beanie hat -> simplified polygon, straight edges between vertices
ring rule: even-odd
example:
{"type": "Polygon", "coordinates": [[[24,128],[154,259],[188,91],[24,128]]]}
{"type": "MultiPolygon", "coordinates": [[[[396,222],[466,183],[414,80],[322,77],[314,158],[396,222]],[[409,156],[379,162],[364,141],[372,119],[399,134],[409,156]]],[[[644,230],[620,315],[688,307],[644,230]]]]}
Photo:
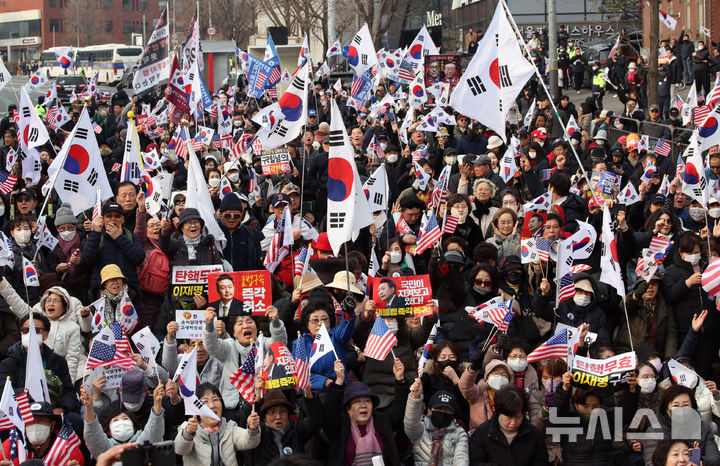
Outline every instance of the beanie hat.
{"type": "Polygon", "coordinates": [[[242,202],[240,198],[236,193],[230,193],[221,200],[219,208],[220,212],[224,212],[230,210],[234,210],[243,211],[244,209],[242,202]]]}
{"type": "Polygon", "coordinates": [[[70,204],[64,202],[57,210],[55,218],[55,225],[57,226],[67,224],[76,224],[76,219],[71,208],[70,204]]]}

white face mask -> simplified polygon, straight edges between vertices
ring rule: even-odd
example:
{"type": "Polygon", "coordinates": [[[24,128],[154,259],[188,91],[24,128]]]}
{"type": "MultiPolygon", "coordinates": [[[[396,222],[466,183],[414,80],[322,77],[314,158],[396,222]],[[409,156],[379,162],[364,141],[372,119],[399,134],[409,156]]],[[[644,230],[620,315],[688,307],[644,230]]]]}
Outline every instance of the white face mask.
{"type": "Polygon", "coordinates": [[[387,155],[387,161],[390,163],[394,163],[398,161],[398,154],[392,153],[394,154],[391,154],[387,155]]]}
{"type": "Polygon", "coordinates": [[[704,217],[704,209],[700,207],[690,207],[689,210],[689,214],[692,219],[696,221],[701,221],[704,217]]]}
{"type": "Polygon", "coordinates": [[[240,127],[242,124],[243,123],[239,120],[238,120],[234,122],[233,121],[233,126],[236,127],[240,127]]]}
{"type": "Polygon", "coordinates": [[[30,241],[31,236],[31,232],[28,228],[28,230],[19,230],[14,232],[13,236],[15,240],[19,245],[23,246],[27,245],[30,241]]]}
{"type": "Polygon", "coordinates": [[[495,390],[499,390],[506,385],[509,384],[509,379],[503,375],[497,374],[491,374],[487,380],[488,385],[495,390]]]}
{"type": "Polygon", "coordinates": [[[130,411],[135,412],[136,412],[142,407],[143,403],[142,401],[140,402],[123,402],[124,407],[130,411]]]}
{"type": "Polygon", "coordinates": [[[390,253],[390,262],[394,264],[399,264],[402,259],[402,252],[392,251],[390,253]]]}
{"type": "Polygon", "coordinates": [[[573,296],[573,300],[576,305],[580,307],[586,306],[591,302],[591,298],[589,295],[581,294],[583,295],[577,293],[573,296]]]}
{"type": "Polygon", "coordinates": [[[697,48],[697,50],[703,50],[704,48],[704,46],[702,45],[698,45],[697,48]]]}
{"type": "Polygon", "coordinates": [[[576,139],[571,139],[571,141],[570,141],[573,146],[576,147],[578,146],[580,141],[579,141],[576,139]]]}
{"type": "Polygon", "coordinates": [[[655,378],[643,378],[638,380],[638,384],[640,387],[642,393],[647,394],[653,392],[655,388],[657,383],[655,378]]]}
{"type": "Polygon", "coordinates": [[[699,263],[701,256],[701,254],[686,254],[682,256],[684,260],[694,266],[695,265],[699,263]]]}
{"type": "Polygon", "coordinates": [[[239,179],[239,173],[230,173],[232,174],[228,174],[227,177],[232,183],[236,183],[239,179]]]}
{"type": "Polygon", "coordinates": [[[27,437],[31,444],[37,446],[42,444],[47,441],[50,433],[50,426],[36,423],[26,426],[26,433],[27,437]]]}
{"type": "Polygon", "coordinates": [[[464,224],[468,215],[468,213],[467,209],[461,214],[457,208],[452,206],[451,210],[451,214],[454,216],[458,217],[458,223],[460,224],[464,224]]]}
{"type": "Polygon", "coordinates": [[[208,184],[210,187],[215,188],[219,186],[221,182],[219,178],[211,178],[210,180],[209,178],[208,184]]]}
{"type": "Polygon", "coordinates": [[[398,330],[398,322],[393,320],[386,320],[385,322],[387,326],[393,334],[393,335],[397,334],[398,330]]]}
{"type": "MultiPolygon", "coordinates": [[[[27,334],[23,334],[21,337],[22,344],[25,349],[29,349],[29,337],[30,337],[29,333],[27,334]]],[[[41,335],[38,335],[37,338],[38,346],[41,347],[43,343],[43,339],[41,335]]]]}
{"type": "Polygon", "coordinates": [[[526,369],[528,364],[526,359],[517,358],[515,359],[509,359],[506,361],[508,365],[513,371],[518,372],[522,372],[526,369]]]}
{"type": "Polygon", "coordinates": [[[121,419],[113,422],[110,426],[111,436],[117,441],[122,443],[127,441],[131,438],[134,433],[133,425],[131,421],[126,419],[121,419]]]}
{"type": "Polygon", "coordinates": [[[711,208],[708,210],[708,214],[713,218],[720,218],[720,208],[711,208]]]}
{"type": "Polygon", "coordinates": [[[663,364],[661,359],[657,358],[647,361],[655,368],[658,373],[660,373],[663,364]]]}
{"type": "Polygon", "coordinates": [[[535,159],[537,154],[536,153],[535,151],[531,151],[527,153],[529,158],[534,160],[535,159]]]}
{"type": "Polygon", "coordinates": [[[445,158],[446,164],[451,165],[455,164],[457,161],[457,156],[449,156],[445,158]]]}
{"type": "Polygon", "coordinates": [[[76,231],[74,230],[70,230],[72,231],[67,231],[59,232],[59,236],[65,241],[69,241],[73,239],[75,237],[76,231]]]}

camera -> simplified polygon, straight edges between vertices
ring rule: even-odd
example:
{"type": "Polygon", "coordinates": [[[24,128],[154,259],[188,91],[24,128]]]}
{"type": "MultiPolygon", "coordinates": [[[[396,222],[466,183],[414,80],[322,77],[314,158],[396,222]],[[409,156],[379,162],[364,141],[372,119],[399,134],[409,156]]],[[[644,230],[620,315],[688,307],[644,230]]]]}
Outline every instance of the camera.
{"type": "Polygon", "coordinates": [[[153,444],[145,443],[140,445],[136,448],[124,451],[121,458],[123,466],[139,466],[143,465],[162,466],[173,466],[176,464],[175,460],[174,445],[174,441],[165,441],[153,444]]]}

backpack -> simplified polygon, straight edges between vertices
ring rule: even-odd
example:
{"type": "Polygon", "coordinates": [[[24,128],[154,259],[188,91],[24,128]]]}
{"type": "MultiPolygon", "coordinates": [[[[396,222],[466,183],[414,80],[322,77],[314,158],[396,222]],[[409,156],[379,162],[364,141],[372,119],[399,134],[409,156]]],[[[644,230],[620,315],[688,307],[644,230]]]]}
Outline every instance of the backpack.
{"type": "Polygon", "coordinates": [[[139,275],[139,285],[141,290],[150,293],[158,295],[164,294],[169,283],[170,273],[170,269],[169,260],[160,248],[156,247],[150,252],[144,265],[139,275]]]}

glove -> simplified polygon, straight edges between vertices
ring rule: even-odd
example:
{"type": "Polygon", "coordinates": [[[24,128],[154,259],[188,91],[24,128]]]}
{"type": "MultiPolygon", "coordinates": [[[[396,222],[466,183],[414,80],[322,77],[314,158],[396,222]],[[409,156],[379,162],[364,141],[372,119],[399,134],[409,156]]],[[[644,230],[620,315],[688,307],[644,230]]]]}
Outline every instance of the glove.
{"type": "Polygon", "coordinates": [[[484,357],[484,354],[481,352],[477,352],[471,359],[471,366],[470,366],[474,371],[478,372],[482,369],[482,365],[484,357]]]}
{"type": "Polygon", "coordinates": [[[648,283],[644,280],[639,283],[639,284],[636,289],[635,294],[636,298],[639,299],[641,298],[643,294],[647,291],[648,287],[648,283]]]}
{"type": "Polygon", "coordinates": [[[357,301],[352,295],[348,295],[343,299],[341,303],[341,307],[344,313],[351,316],[355,315],[355,309],[357,305],[357,301]]]}

